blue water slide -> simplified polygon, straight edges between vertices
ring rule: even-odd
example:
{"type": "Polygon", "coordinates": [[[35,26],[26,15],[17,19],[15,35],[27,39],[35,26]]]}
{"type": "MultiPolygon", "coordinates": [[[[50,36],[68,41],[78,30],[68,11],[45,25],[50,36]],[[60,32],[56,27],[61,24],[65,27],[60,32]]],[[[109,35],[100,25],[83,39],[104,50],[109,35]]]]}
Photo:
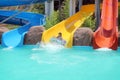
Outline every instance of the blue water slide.
{"type": "MultiPolygon", "coordinates": [[[[44,25],[45,23],[45,17],[44,15],[32,13],[22,12],[19,13],[18,11],[10,11],[0,10],[0,22],[4,20],[10,16],[12,16],[16,14],[19,14],[15,16],[6,21],[5,23],[10,24],[22,25],[18,28],[13,30],[12,30],[8,32],[5,32],[2,36],[2,46],[7,47],[18,47],[23,45],[24,37],[25,33],[29,30],[29,28],[33,26],[44,25]]],[[[11,6],[25,5],[29,5],[35,3],[39,3],[47,1],[45,0],[0,0],[0,7],[11,6]]]]}
{"type": "MultiPolygon", "coordinates": [[[[5,23],[10,24],[22,25],[20,27],[4,33],[2,36],[2,46],[7,47],[18,47],[23,45],[24,37],[25,33],[29,30],[29,28],[33,26],[44,25],[45,23],[45,16],[41,14],[29,13],[25,12],[21,12],[20,14],[15,17],[12,18],[6,21],[5,23]]],[[[10,11],[0,10],[0,21],[1,21],[14,14],[18,13],[18,11],[10,11]]]]}
{"type": "Polygon", "coordinates": [[[47,0],[0,0],[0,7],[11,6],[24,5],[36,3],[41,3],[47,0]]]}

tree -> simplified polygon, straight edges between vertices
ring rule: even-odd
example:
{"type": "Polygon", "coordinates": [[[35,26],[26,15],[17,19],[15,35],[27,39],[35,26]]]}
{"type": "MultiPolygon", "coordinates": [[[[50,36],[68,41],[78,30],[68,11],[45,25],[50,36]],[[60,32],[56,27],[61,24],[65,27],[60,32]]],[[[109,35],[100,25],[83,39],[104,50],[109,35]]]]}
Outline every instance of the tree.
{"type": "Polygon", "coordinates": [[[69,0],[64,0],[60,8],[60,21],[61,21],[69,17],[69,0]]]}

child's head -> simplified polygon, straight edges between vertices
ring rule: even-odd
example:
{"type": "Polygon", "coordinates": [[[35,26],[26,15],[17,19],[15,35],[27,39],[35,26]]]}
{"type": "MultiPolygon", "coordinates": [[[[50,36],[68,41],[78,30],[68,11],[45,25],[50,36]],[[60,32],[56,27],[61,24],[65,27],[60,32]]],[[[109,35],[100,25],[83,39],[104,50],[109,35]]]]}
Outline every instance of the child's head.
{"type": "Polygon", "coordinates": [[[60,36],[62,36],[62,33],[60,32],[57,34],[60,36]]]}

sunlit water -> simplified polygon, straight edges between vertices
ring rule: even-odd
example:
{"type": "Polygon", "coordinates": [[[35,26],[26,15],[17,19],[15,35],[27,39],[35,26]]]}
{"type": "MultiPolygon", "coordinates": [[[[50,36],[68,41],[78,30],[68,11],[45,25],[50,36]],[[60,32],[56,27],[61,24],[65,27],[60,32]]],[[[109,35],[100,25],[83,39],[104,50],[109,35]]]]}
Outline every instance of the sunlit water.
{"type": "Polygon", "coordinates": [[[74,47],[69,49],[67,48],[59,47],[48,45],[46,46],[41,46],[43,47],[35,46],[24,46],[20,48],[2,48],[0,45],[0,80],[119,80],[120,78],[120,48],[116,51],[109,50],[105,49],[93,50],[92,47],[74,47]]]}

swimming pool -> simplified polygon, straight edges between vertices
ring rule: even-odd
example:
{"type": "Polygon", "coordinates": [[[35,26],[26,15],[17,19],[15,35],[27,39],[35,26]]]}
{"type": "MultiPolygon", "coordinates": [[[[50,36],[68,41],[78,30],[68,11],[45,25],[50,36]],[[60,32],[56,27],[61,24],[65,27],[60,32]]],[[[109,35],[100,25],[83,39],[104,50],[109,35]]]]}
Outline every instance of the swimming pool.
{"type": "Polygon", "coordinates": [[[0,45],[0,80],[119,80],[120,78],[120,48],[116,51],[110,51],[112,50],[107,51],[106,49],[102,50],[93,50],[92,47],[74,47],[69,49],[67,48],[61,48],[59,49],[55,47],[39,48],[35,47],[37,46],[32,46],[28,45],[30,46],[24,46],[20,48],[2,48],[0,45]]]}

